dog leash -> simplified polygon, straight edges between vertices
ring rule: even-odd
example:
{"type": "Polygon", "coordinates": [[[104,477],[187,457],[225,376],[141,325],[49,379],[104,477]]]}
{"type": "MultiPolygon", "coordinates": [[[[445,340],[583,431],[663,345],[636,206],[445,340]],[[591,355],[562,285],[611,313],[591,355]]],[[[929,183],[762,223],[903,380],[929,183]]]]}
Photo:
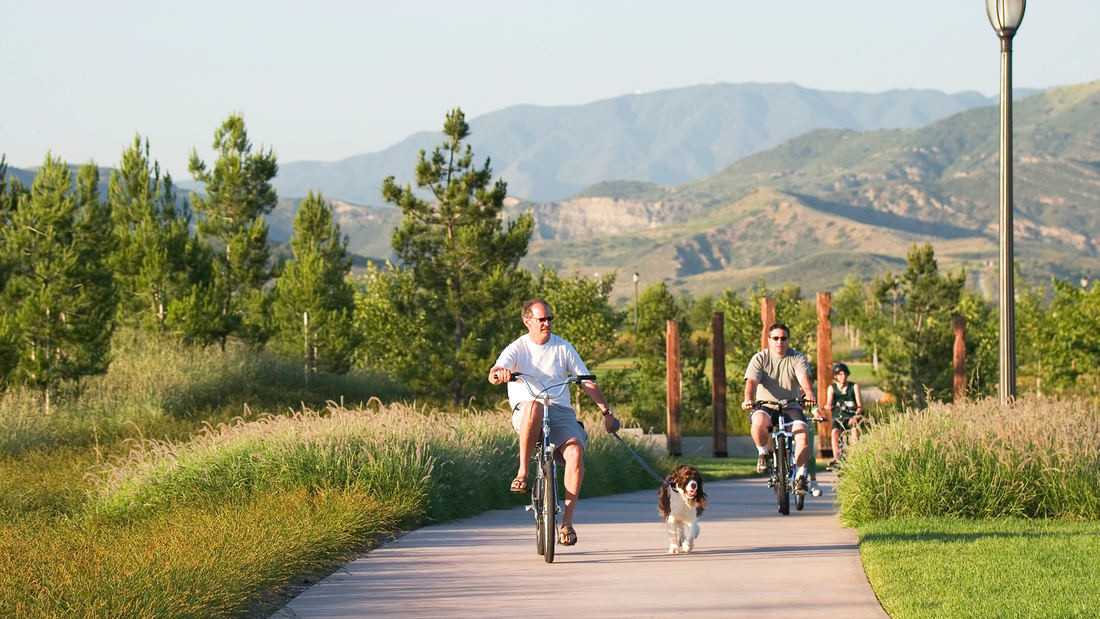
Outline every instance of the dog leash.
{"type": "Polygon", "coordinates": [[[615,437],[627,450],[630,454],[646,472],[652,476],[658,483],[663,484],[669,483],[668,480],[656,473],[640,455],[623,439],[615,432],[610,434],[615,437]]]}

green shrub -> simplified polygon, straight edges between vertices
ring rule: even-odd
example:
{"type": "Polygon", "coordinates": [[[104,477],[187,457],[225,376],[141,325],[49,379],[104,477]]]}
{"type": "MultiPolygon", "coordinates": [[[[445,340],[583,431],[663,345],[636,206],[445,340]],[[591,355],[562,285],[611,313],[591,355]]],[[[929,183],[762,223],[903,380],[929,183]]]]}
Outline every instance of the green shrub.
{"type": "Polygon", "coordinates": [[[937,404],[924,411],[894,416],[891,421],[875,426],[849,451],[839,483],[842,519],[853,526],[883,518],[939,516],[982,518],[1007,516],[1094,519],[1100,516],[1100,423],[1097,405],[1083,400],[1024,399],[1005,409],[990,399],[947,406],[937,404]]]}

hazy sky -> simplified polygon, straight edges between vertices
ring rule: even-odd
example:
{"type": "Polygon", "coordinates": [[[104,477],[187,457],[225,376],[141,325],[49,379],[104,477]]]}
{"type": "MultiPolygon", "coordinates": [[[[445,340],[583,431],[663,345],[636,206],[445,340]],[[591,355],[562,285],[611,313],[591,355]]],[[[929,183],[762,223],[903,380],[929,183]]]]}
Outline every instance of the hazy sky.
{"type": "MultiPolygon", "coordinates": [[[[440,127],[445,110],[460,105],[471,117],[519,103],[559,105],[710,82],[791,82],[818,89],[875,92],[908,87],[995,94],[999,81],[998,44],[985,15],[984,0],[697,1],[693,2],[533,0],[406,2],[161,1],[41,2],[33,0],[0,0],[0,58],[0,150],[15,167],[39,166],[47,149],[69,161],[115,166],[136,131],[151,139],[152,154],[180,178],[192,146],[208,159],[214,129],[230,112],[243,112],[253,143],[274,147],[280,161],[333,160],[386,147],[413,132],[440,127]]],[[[1031,0],[1015,44],[1015,86],[1044,87],[1100,80],[1100,3],[1096,0],[1031,0]]]]}

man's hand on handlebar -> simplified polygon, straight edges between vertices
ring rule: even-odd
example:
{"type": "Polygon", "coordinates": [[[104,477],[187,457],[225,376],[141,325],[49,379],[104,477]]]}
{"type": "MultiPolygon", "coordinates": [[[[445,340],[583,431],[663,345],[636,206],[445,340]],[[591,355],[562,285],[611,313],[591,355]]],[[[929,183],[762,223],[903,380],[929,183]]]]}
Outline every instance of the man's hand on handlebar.
{"type": "Polygon", "coordinates": [[[753,402],[750,400],[743,400],[741,404],[741,406],[742,410],[747,411],[751,410],[753,406],[753,402]]]}
{"type": "Polygon", "coordinates": [[[509,369],[497,366],[490,370],[488,379],[491,384],[497,385],[509,382],[512,378],[512,373],[509,369]]]}

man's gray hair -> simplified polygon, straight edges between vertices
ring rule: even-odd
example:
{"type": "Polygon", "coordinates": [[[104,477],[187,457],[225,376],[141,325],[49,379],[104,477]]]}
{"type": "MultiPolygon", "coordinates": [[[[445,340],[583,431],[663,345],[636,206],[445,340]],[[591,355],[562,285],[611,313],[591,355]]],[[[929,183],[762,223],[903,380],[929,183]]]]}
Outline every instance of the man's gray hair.
{"type": "Polygon", "coordinates": [[[535,297],[524,302],[522,309],[521,316],[523,319],[530,318],[532,314],[532,307],[537,304],[541,304],[546,308],[547,312],[550,312],[550,304],[541,298],[535,297]]]}

